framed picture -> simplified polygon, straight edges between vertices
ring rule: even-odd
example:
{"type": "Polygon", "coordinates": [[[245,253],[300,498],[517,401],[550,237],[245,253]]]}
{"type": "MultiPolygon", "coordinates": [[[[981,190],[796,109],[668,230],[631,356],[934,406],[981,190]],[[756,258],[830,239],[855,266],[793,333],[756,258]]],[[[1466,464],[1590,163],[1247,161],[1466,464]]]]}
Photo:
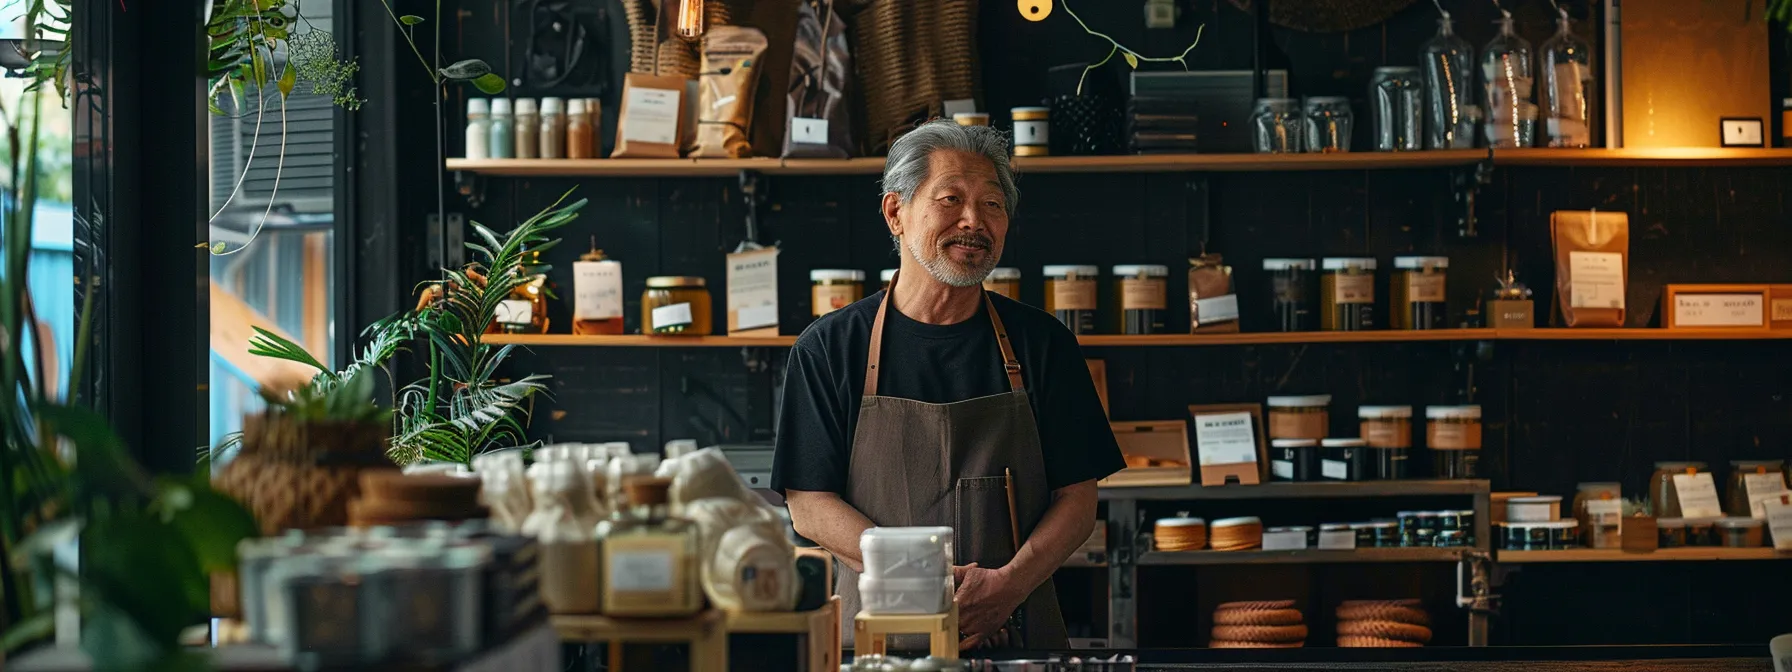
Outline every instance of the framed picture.
{"type": "Polygon", "coordinates": [[[1760,118],[1725,117],[1720,119],[1721,143],[1722,147],[1765,147],[1764,121],[1760,118]]]}
{"type": "Polygon", "coordinates": [[[1218,486],[1233,482],[1246,485],[1256,485],[1263,481],[1267,458],[1263,413],[1259,403],[1190,405],[1189,412],[1194,429],[1194,452],[1200,471],[1200,481],[1203,486],[1218,486]]]}

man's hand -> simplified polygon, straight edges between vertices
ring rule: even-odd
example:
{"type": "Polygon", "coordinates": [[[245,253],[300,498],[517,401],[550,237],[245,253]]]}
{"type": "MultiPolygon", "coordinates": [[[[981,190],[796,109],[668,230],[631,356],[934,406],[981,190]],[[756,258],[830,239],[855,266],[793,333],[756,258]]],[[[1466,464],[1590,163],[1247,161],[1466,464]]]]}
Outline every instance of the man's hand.
{"type": "Polygon", "coordinates": [[[984,644],[999,644],[1003,639],[998,637],[999,631],[1013,612],[1024,602],[1028,592],[1019,589],[1004,570],[991,570],[978,567],[976,563],[953,568],[956,587],[955,599],[959,610],[959,629],[966,637],[961,648],[972,648],[984,644]]]}

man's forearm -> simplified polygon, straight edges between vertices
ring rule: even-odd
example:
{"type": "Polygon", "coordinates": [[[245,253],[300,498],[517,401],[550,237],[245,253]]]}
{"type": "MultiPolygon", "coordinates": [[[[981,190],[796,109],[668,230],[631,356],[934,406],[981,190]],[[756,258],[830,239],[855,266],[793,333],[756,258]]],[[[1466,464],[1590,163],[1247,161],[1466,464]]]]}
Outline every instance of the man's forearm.
{"type": "Polygon", "coordinates": [[[859,540],[862,533],[873,526],[872,521],[833,492],[793,491],[786,492],[786,503],[791,515],[792,523],[798,534],[824,548],[855,572],[863,570],[859,540]]]}
{"type": "Polygon", "coordinates": [[[1087,540],[1094,526],[1097,499],[1095,482],[1089,481],[1058,489],[1053,494],[1053,502],[1009,564],[1002,569],[1015,584],[1029,592],[1050,578],[1069,556],[1087,540]]]}

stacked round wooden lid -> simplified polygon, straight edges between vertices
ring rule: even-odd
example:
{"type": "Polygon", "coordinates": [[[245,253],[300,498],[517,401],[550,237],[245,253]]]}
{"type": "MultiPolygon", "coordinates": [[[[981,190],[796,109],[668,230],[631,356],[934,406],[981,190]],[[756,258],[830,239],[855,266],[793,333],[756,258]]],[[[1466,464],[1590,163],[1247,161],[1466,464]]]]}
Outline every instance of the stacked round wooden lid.
{"type": "Polygon", "coordinates": [[[1419,648],[1431,640],[1430,620],[1419,600],[1346,600],[1335,610],[1338,621],[1338,646],[1346,648],[1419,648]]]}
{"type": "Polygon", "coordinates": [[[1209,648],[1301,648],[1308,633],[1301,610],[1295,609],[1293,600],[1274,600],[1221,603],[1214,613],[1209,648]]]}
{"type": "Polygon", "coordinates": [[[1202,518],[1177,517],[1158,519],[1154,524],[1153,539],[1155,549],[1159,551],[1188,551],[1201,550],[1206,547],[1208,539],[1207,524],[1202,518]]]}
{"type": "Polygon", "coordinates": [[[1213,551],[1237,551],[1261,548],[1264,528],[1261,519],[1254,517],[1240,517],[1215,520],[1211,526],[1210,541],[1213,551]]]}
{"type": "Polygon", "coordinates": [[[487,510],[477,501],[481,483],[477,478],[436,474],[420,474],[406,475],[396,470],[369,470],[360,475],[361,497],[348,503],[349,525],[360,526],[389,525],[422,520],[441,520],[454,521],[487,517],[487,510]]]}

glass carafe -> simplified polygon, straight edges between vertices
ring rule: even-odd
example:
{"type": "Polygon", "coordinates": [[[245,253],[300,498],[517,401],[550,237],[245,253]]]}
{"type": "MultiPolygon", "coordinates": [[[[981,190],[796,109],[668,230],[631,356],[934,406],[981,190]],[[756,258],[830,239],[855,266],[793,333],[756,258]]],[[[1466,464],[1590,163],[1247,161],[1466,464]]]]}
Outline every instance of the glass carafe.
{"type": "Polygon", "coordinates": [[[1556,34],[1541,45],[1541,61],[1538,77],[1541,115],[1548,147],[1586,148],[1591,145],[1591,98],[1594,94],[1590,44],[1572,34],[1566,11],[1560,11],[1556,34]]]}
{"type": "Polygon", "coordinates": [[[1261,98],[1256,101],[1252,117],[1255,151],[1262,153],[1295,153],[1303,151],[1304,122],[1299,102],[1291,98],[1261,98]]]}
{"type": "Polygon", "coordinates": [[[1534,137],[1537,112],[1533,96],[1533,53],[1530,44],[1514,32],[1512,19],[1508,13],[1498,21],[1500,33],[1483,48],[1481,61],[1486,105],[1486,133],[1489,145],[1496,148],[1529,147],[1528,139],[1534,137]]]}
{"type": "Polygon", "coordinates": [[[1474,49],[1467,41],[1453,32],[1453,23],[1446,13],[1438,22],[1438,32],[1423,45],[1421,58],[1427,102],[1427,147],[1431,149],[1466,149],[1475,146],[1475,130],[1481,115],[1473,101],[1474,63],[1474,49]]]}
{"type": "Polygon", "coordinates": [[[1312,97],[1307,99],[1304,110],[1306,130],[1305,151],[1324,153],[1349,152],[1353,120],[1353,116],[1347,97],[1312,97]]]}
{"type": "Polygon", "coordinates": [[[1375,69],[1369,93],[1371,102],[1375,137],[1375,150],[1380,151],[1407,151],[1423,149],[1421,137],[1425,104],[1419,68],[1409,67],[1380,67],[1375,69]]]}

